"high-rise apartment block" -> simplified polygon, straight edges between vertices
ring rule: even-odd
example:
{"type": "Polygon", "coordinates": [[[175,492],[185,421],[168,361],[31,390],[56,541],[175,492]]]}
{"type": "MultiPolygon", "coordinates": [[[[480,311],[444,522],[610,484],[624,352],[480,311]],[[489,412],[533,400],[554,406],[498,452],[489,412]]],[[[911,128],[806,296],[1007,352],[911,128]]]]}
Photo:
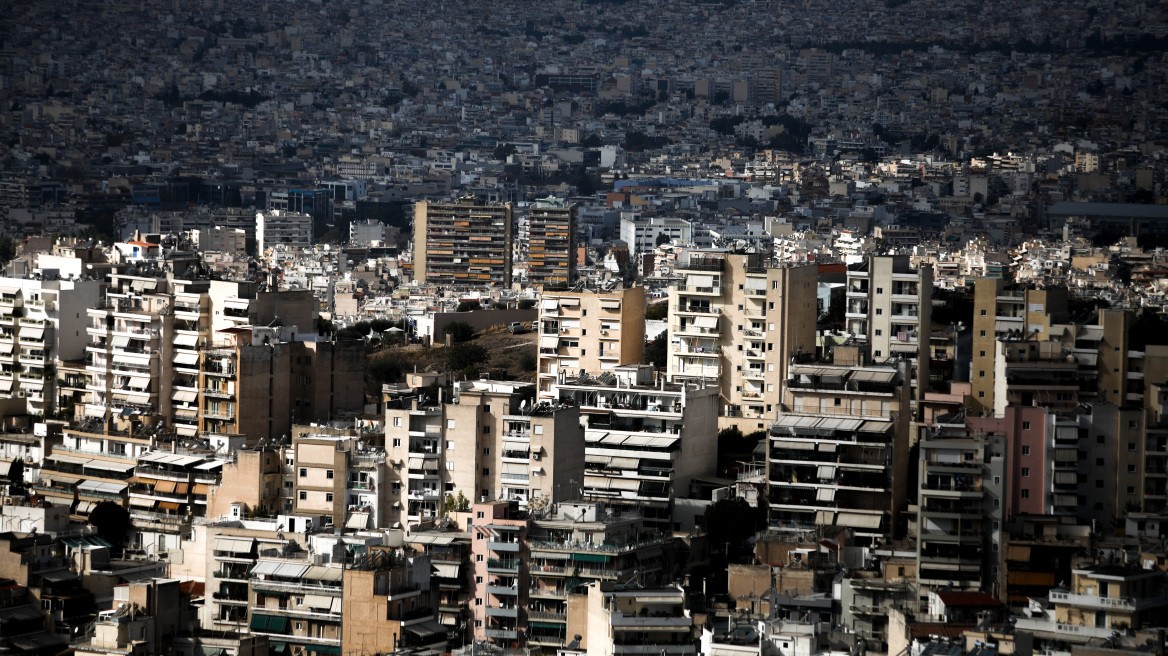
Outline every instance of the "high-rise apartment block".
{"type": "Polygon", "coordinates": [[[414,398],[386,402],[386,448],[393,468],[389,484],[393,498],[390,525],[415,525],[437,519],[443,513],[446,498],[460,495],[469,500],[512,500],[524,508],[569,498],[575,493],[569,480],[583,481],[584,445],[577,408],[535,405],[532,384],[503,381],[468,381],[457,384],[453,400],[414,398]]]}
{"type": "Polygon", "coordinates": [[[24,398],[29,414],[40,415],[58,410],[57,376],[53,372],[61,361],[80,361],[85,357],[86,341],[86,309],[100,303],[100,282],[92,280],[40,280],[3,277],[0,281],[0,398],[24,398]]]}
{"type": "Polygon", "coordinates": [[[875,362],[904,356],[911,363],[910,374],[914,402],[919,401],[929,386],[929,378],[932,294],[932,269],[927,264],[916,270],[911,269],[908,256],[871,256],[862,264],[847,271],[846,314],[847,332],[866,342],[875,362]]]}
{"type": "Polygon", "coordinates": [[[577,377],[582,373],[597,373],[614,370],[618,366],[642,363],[644,348],[644,287],[632,287],[605,291],[547,292],[541,298],[539,326],[539,347],[538,360],[539,394],[541,398],[555,398],[550,386],[561,377],[577,377]]]}
{"type": "Polygon", "coordinates": [[[770,429],[770,521],[779,530],[804,530],[817,526],[846,526],[854,530],[858,538],[876,540],[903,530],[897,524],[908,490],[910,404],[904,363],[874,365],[866,364],[860,359],[861,348],[836,346],[833,363],[807,362],[791,365],[786,383],[783,409],[770,429]]]}
{"type": "Polygon", "coordinates": [[[579,408],[584,429],[586,469],[578,494],[588,499],[601,500],[614,509],[636,510],[644,515],[648,525],[664,530],[672,529],[673,498],[688,494],[692,478],[714,474],[717,456],[717,387],[687,383],[665,383],[663,379],[654,379],[651,365],[618,367],[597,377],[561,378],[553,388],[560,403],[579,408]]]}
{"type": "Polygon", "coordinates": [[[711,254],[700,256],[692,253],[687,261],[678,264],[675,271],[686,278],[684,284],[670,289],[669,314],[668,377],[674,382],[718,384],[720,390],[719,411],[721,426],[737,425],[746,433],[764,429],[783,398],[782,391],[791,355],[815,353],[817,269],[813,266],[768,266],[758,255],[711,254]]]}
{"type": "Polygon", "coordinates": [[[414,207],[414,281],[447,285],[489,285],[510,287],[512,270],[513,210],[511,203],[480,205],[472,195],[454,202],[444,203],[420,200],[414,207]]]}
{"type": "Polygon", "coordinates": [[[306,213],[278,210],[263,211],[256,214],[256,236],[258,253],[262,254],[278,246],[284,246],[288,248],[309,248],[314,241],[313,222],[313,217],[306,213]]]}
{"type": "Polygon", "coordinates": [[[576,265],[576,205],[558,198],[547,198],[536,202],[529,210],[529,265],[528,280],[530,284],[547,289],[565,288],[574,284],[576,265]]]}

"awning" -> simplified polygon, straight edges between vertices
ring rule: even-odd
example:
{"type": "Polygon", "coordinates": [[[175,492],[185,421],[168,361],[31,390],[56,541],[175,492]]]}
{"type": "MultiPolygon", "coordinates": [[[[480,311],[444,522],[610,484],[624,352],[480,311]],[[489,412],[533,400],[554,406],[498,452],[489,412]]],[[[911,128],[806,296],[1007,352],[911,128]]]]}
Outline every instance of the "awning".
{"type": "Polygon", "coordinates": [[[433,566],[435,570],[434,576],[441,578],[457,579],[459,576],[460,565],[451,563],[434,563],[433,566]]]}
{"type": "Polygon", "coordinates": [[[40,326],[21,326],[19,333],[19,338],[23,340],[30,339],[37,339],[35,340],[43,339],[44,328],[40,326]]]}
{"type": "Polygon", "coordinates": [[[815,523],[822,526],[828,526],[833,524],[836,513],[833,511],[817,511],[815,523]]]}
{"type": "Polygon", "coordinates": [[[177,365],[195,365],[198,363],[199,357],[198,353],[176,352],[173,362],[177,365]]]}
{"type": "Polygon", "coordinates": [[[821,488],[817,490],[816,501],[833,502],[834,500],[836,490],[833,488],[821,488]]]}
{"type": "Polygon", "coordinates": [[[150,378],[141,376],[131,376],[128,381],[128,385],[131,389],[140,390],[144,390],[149,387],[150,378]]]}
{"type": "Polygon", "coordinates": [[[254,576],[269,576],[274,575],[281,563],[273,561],[260,561],[251,569],[250,574],[254,576]]]}
{"type": "Polygon", "coordinates": [[[209,486],[205,484],[200,483],[196,483],[191,490],[192,494],[205,496],[209,494],[209,486]]]}
{"type": "Polygon", "coordinates": [[[597,562],[606,563],[610,561],[610,556],[604,554],[582,553],[573,553],[571,556],[571,560],[578,562],[597,562]]]}
{"type": "Polygon", "coordinates": [[[53,453],[49,455],[47,459],[52,461],[83,466],[89,463],[90,459],[70,455],[53,453]]]}
{"type": "Polygon", "coordinates": [[[0,353],[5,355],[10,354],[13,350],[14,344],[10,342],[4,342],[0,344],[0,353]]]}
{"type": "Polygon", "coordinates": [[[174,345],[182,347],[193,347],[197,344],[198,336],[197,334],[177,334],[172,341],[174,345]]]}
{"type": "Polygon", "coordinates": [[[180,504],[178,503],[167,501],[161,501],[158,503],[158,507],[163,509],[170,510],[177,510],[180,508],[180,504]]]}
{"type": "Polygon", "coordinates": [[[227,463],[226,461],[220,460],[211,460],[206,462],[195,465],[193,469],[204,471],[216,469],[220,468],[227,463]]]}
{"type": "Polygon", "coordinates": [[[551,348],[553,349],[558,348],[559,340],[558,336],[550,335],[544,335],[540,337],[540,348],[551,348]]]}
{"type": "Polygon", "coordinates": [[[711,316],[699,316],[694,318],[692,324],[697,327],[713,329],[717,327],[719,318],[711,316]]]}
{"type": "Polygon", "coordinates": [[[896,371],[880,370],[857,370],[850,376],[850,380],[855,381],[889,382],[894,379],[896,375],[896,371]]]}
{"type": "Polygon", "coordinates": [[[185,483],[176,483],[175,492],[177,494],[183,495],[188,494],[189,484],[185,483]]]}
{"type": "Polygon", "coordinates": [[[559,298],[558,300],[561,306],[567,308],[572,308],[579,307],[580,303],[580,298],[559,298]]]}
{"type": "Polygon", "coordinates": [[[880,525],[882,520],[882,515],[873,515],[857,513],[844,512],[840,512],[837,518],[836,525],[857,528],[877,529],[880,525]]]}
{"type": "Polygon", "coordinates": [[[836,467],[832,465],[820,465],[818,468],[817,475],[819,479],[832,479],[835,477],[836,467]]]}
{"type": "Polygon", "coordinates": [[[557,309],[559,304],[557,299],[546,299],[542,301],[541,306],[542,310],[547,311],[553,311],[557,309]]]}
{"type": "Polygon", "coordinates": [[[291,563],[281,563],[273,574],[275,576],[292,579],[299,579],[308,571],[310,566],[291,563]]]}
{"type": "Polygon", "coordinates": [[[1078,474],[1074,472],[1070,472],[1056,471],[1054,474],[1054,483],[1062,485],[1078,484],[1078,474]]]}
{"type": "Polygon", "coordinates": [[[15,295],[21,292],[22,287],[4,286],[0,288],[0,294],[5,295],[15,295]]]}
{"type": "Polygon", "coordinates": [[[686,284],[688,287],[709,288],[714,287],[714,278],[710,275],[688,275],[686,284]]]}
{"type": "Polygon", "coordinates": [[[155,486],[154,491],[164,493],[173,493],[176,487],[177,483],[174,481],[159,481],[155,486]]]}
{"type": "Polygon", "coordinates": [[[539,621],[529,621],[528,626],[535,628],[563,629],[566,625],[551,622],[539,621]]]}
{"type": "Polygon", "coordinates": [[[123,348],[129,345],[130,341],[130,337],[127,336],[115,335],[112,340],[112,344],[114,347],[123,348]]]}
{"type": "Polygon", "coordinates": [[[343,577],[343,570],[338,567],[312,566],[304,573],[303,578],[313,580],[335,582],[340,582],[343,577]]]}
{"type": "Polygon", "coordinates": [[[532,550],[530,554],[532,558],[540,558],[558,560],[565,560],[569,557],[567,553],[563,552],[553,552],[532,550]]]}
{"type": "Polygon", "coordinates": [[[324,609],[326,610],[331,608],[333,597],[325,595],[315,594],[306,594],[304,597],[303,606],[316,609],[324,609]]]}
{"type": "Polygon", "coordinates": [[[613,299],[600,299],[600,308],[603,310],[615,311],[620,309],[621,300],[613,299]]]}
{"type": "Polygon", "coordinates": [[[133,470],[135,466],[135,462],[114,462],[98,460],[90,460],[86,467],[89,469],[95,469],[123,473],[133,470]]]}
{"type": "Polygon", "coordinates": [[[428,637],[434,635],[446,633],[449,629],[445,626],[432,620],[427,621],[405,627],[404,629],[421,637],[428,637]]]}
{"type": "Polygon", "coordinates": [[[368,526],[370,514],[365,512],[355,512],[346,520],[345,527],[351,529],[366,529],[368,526]]]}

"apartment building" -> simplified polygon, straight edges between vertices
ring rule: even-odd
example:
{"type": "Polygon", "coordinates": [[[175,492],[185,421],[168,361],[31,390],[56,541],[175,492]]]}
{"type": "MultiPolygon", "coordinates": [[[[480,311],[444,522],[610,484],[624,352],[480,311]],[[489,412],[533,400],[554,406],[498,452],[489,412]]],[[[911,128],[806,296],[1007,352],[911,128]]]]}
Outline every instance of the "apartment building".
{"type": "Polygon", "coordinates": [[[845,320],[847,331],[866,343],[874,361],[903,357],[910,362],[911,397],[915,405],[929,387],[931,351],[932,268],[926,264],[917,269],[911,268],[908,255],[893,256],[872,256],[865,262],[847,271],[845,320]]]}
{"type": "Polygon", "coordinates": [[[106,419],[90,417],[62,431],[62,442],[52,448],[41,468],[39,478],[31,487],[53,503],[70,507],[73,516],[81,520],[86,519],[94,507],[107,500],[126,508],[128,504],[128,490],[139,457],[150,451],[160,428],[151,423],[155,418],[129,415],[118,415],[106,419]]]}
{"type": "Polygon", "coordinates": [[[685,284],[670,289],[669,302],[670,319],[667,372],[671,383],[717,382],[719,389],[719,427],[738,426],[745,434],[764,429],[781,401],[788,363],[792,355],[815,353],[817,269],[813,266],[770,266],[757,255],[709,254],[699,256],[691,253],[688,260],[677,264],[676,273],[685,277],[685,284]]]}
{"type": "Polygon", "coordinates": [[[568,481],[583,479],[584,444],[579,421],[580,409],[544,403],[535,405],[531,383],[480,380],[458,383],[452,402],[419,398],[387,403],[386,448],[393,470],[390,483],[396,516],[393,522],[412,525],[433,520],[441,515],[445,499],[461,494],[468,499],[500,499],[517,502],[523,508],[557,502],[574,494],[568,481]]]}
{"type": "Polygon", "coordinates": [[[574,638],[567,631],[567,594],[592,581],[623,582],[634,577],[642,585],[660,585],[669,580],[673,539],[646,527],[642,516],[636,513],[619,514],[602,502],[573,501],[557,504],[534,519],[528,533],[529,559],[526,563],[528,586],[526,590],[517,588],[518,605],[527,609],[527,646],[548,651],[565,647],[574,638]]]}
{"type": "Polygon", "coordinates": [[[854,530],[857,539],[874,541],[903,531],[898,522],[907,494],[909,434],[909,398],[904,365],[866,365],[859,362],[860,347],[838,347],[833,364],[799,363],[789,369],[784,406],[770,430],[770,523],[780,530],[806,531],[817,526],[846,526],[854,530]]]}
{"type": "Polygon", "coordinates": [[[130,516],[134,525],[131,540],[135,548],[162,558],[169,558],[172,552],[181,553],[181,540],[189,531],[191,522],[198,518],[208,518],[208,505],[212,490],[220,485],[222,468],[235,456],[216,457],[206,452],[194,452],[184,448],[180,451],[173,442],[168,450],[156,449],[140,454],[133,470],[134,476],[128,479],[130,516]]]}
{"type": "Polygon", "coordinates": [[[431,530],[411,531],[406,540],[407,545],[429,557],[434,570],[432,577],[437,596],[438,622],[453,630],[458,630],[457,638],[465,638],[467,626],[473,624],[471,610],[474,603],[472,580],[477,568],[471,556],[471,534],[467,531],[458,531],[452,522],[437,525],[431,530]]]}
{"type": "Polygon", "coordinates": [[[86,338],[86,308],[98,305],[100,298],[100,282],[89,280],[46,280],[15,278],[0,278],[0,398],[24,398],[29,414],[44,415],[58,410],[58,377],[55,373],[58,362],[82,360],[85,356],[86,338]]]}
{"type": "Polygon", "coordinates": [[[284,534],[273,521],[269,531],[260,524],[249,527],[237,518],[232,521],[223,521],[206,526],[201,543],[205,548],[203,562],[206,594],[199,618],[200,626],[213,631],[247,632],[249,624],[249,582],[260,555],[284,553],[294,550],[298,536],[292,531],[284,534]]]}
{"type": "Polygon", "coordinates": [[[545,289],[565,288],[575,283],[576,255],[576,204],[550,197],[537,201],[529,210],[528,216],[529,228],[529,259],[528,282],[533,286],[545,289]]]}
{"type": "Polygon", "coordinates": [[[527,617],[523,603],[528,582],[525,576],[529,557],[527,539],[530,523],[527,513],[519,509],[516,503],[496,500],[476,503],[471,506],[472,517],[471,532],[473,536],[471,546],[476,572],[474,588],[474,640],[506,645],[517,643],[526,631],[527,617]],[[477,573],[485,568],[486,577],[477,573]]]}
{"type": "Polygon", "coordinates": [[[426,556],[408,556],[401,551],[383,547],[373,547],[344,569],[342,604],[344,618],[341,647],[344,652],[363,653],[390,653],[400,651],[419,653],[448,651],[448,638],[451,628],[436,621],[432,589],[431,568],[434,563],[426,556]]]}
{"type": "Polygon", "coordinates": [[[489,285],[510,287],[512,267],[513,210],[511,203],[479,205],[472,195],[451,203],[419,201],[414,206],[414,281],[450,285],[489,285]]]}
{"type": "Polygon", "coordinates": [[[540,398],[553,399],[552,386],[560,376],[577,377],[582,373],[597,373],[613,370],[616,366],[640,364],[643,360],[645,303],[643,286],[622,289],[570,292],[545,292],[540,300],[538,370],[540,398]]]}
{"type": "Polygon", "coordinates": [[[355,529],[367,529],[385,526],[395,514],[388,511],[394,500],[385,450],[368,443],[359,436],[346,434],[335,435],[318,432],[311,434],[301,434],[292,436],[292,513],[327,517],[331,526],[355,529]]]}
{"type": "Polygon", "coordinates": [[[659,530],[672,530],[672,498],[687,495],[693,477],[714,475],[717,461],[717,387],[655,381],[651,365],[621,366],[598,377],[562,378],[553,387],[560,402],[578,408],[585,441],[585,472],[579,493],[583,498],[601,501],[618,512],[635,511],[644,515],[646,524],[659,530]]]}
{"type": "MultiPolygon", "coordinates": [[[[1008,289],[1005,281],[997,278],[982,278],[975,281],[971,377],[972,392],[967,407],[971,414],[1000,414],[1007,404],[1002,389],[1006,376],[998,376],[999,347],[996,343],[999,338],[1036,341],[1051,341],[1051,325],[1066,322],[1067,298],[1066,289],[1022,290],[1008,289]]],[[[1035,389],[1028,390],[1031,400],[1036,392],[1041,402],[1073,402],[1073,398],[1066,398],[1070,391],[1041,387],[1041,381],[1037,381],[1035,389]]],[[[1042,375],[1054,372],[1033,372],[1042,375]]],[[[1051,348],[1047,354],[1054,354],[1051,348]]]]}
{"type": "Polygon", "coordinates": [[[1002,528],[1005,522],[1006,436],[968,431],[963,423],[939,426],[920,441],[919,488],[917,495],[917,585],[921,588],[982,591],[999,596],[1003,591],[1002,558],[1005,553],[1002,528]]]}
{"type": "Polygon", "coordinates": [[[697,653],[693,632],[694,621],[685,602],[685,591],[679,586],[659,587],[619,587],[609,582],[598,582],[587,585],[585,594],[576,594],[569,597],[567,631],[570,636],[581,635],[579,650],[589,656],[612,656],[625,653],[648,653],[669,656],[689,656],[697,653]]]}
{"type": "Polygon", "coordinates": [[[1015,619],[1015,625],[1018,630],[1033,632],[1041,641],[1035,648],[1042,648],[1044,643],[1055,643],[1081,645],[1097,639],[1107,640],[1116,635],[1131,636],[1134,630],[1163,625],[1168,614],[1168,595],[1164,594],[1165,572],[1138,568],[1133,565],[1089,563],[1080,563],[1072,568],[1069,585],[1051,590],[1046,600],[1031,599],[1026,617],[1015,619]]]}
{"type": "Polygon", "coordinates": [[[258,253],[263,254],[281,245],[289,249],[310,248],[314,240],[313,216],[302,212],[273,209],[256,213],[255,228],[258,253]]]}

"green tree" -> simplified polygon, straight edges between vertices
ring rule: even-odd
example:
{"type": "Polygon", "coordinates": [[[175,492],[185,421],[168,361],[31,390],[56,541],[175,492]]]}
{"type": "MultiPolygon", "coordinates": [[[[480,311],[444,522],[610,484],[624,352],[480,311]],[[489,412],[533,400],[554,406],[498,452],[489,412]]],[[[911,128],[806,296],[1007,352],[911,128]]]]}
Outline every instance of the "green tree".
{"type": "Polygon", "coordinates": [[[493,151],[493,158],[497,160],[506,160],[511,155],[517,153],[518,149],[514,144],[506,143],[499,143],[493,151]]]}
{"type": "Polygon", "coordinates": [[[444,509],[447,514],[454,512],[466,512],[470,510],[470,500],[460,490],[457,495],[447,494],[444,501],[444,509]]]}
{"type": "Polygon", "coordinates": [[[468,322],[462,321],[455,321],[445,326],[442,332],[443,336],[450,335],[452,340],[456,342],[464,342],[469,341],[474,338],[475,332],[473,328],[468,322]]]}
{"type": "Polygon", "coordinates": [[[531,309],[535,307],[536,301],[533,299],[521,299],[518,304],[518,309],[522,310],[531,309]]]}
{"type": "Polygon", "coordinates": [[[474,367],[488,361],[489,357],[489,353],[482,345],[467,343],[455,344],[448,348],[447,357],[448,365],[450,370],[463,370],[474,367]]]}
{"type": "Polygon", "coordinates": [[[88,516],[88,523],[96,528],[98,535],[112,544],[116,549],[120,550],[127,536],[131,524],[128,511],[116,503],[104,501],[96,505],[88,516]]]}
{"type": "Polygon", "coordinates": [[[668,301],[660,301],[662,302],[652,303],[646,308],[645,319],[648,321],[656,321],[665,320],[668,316],[668,301]]]}
{"type": "Polygon", "coordinates": [[[726,556],[729,561],[734,561],[743,555],[749,548],[747,542],[765,523],[765,515],[739,496],[729,499],[724,499],[708,506],[706,512],[699,520],[700,526],[706,530],[708,543],[715,549],[726,549],[726,556]]]}
{"type": "Polygon", "coordinates": [[[646,345],[643,355],[644,363],[648,364],[652,364],[659,369],[664,369],[667,365],[667,339],[668,331],[663,331],[653,340],[646,345]]]}
{"type": "Polygon", "coordinates": [[[522,371],[535,371],[538,363],[536,355],[530,352],[525,352],[519,357],[518,364],[522,371]]]}
{"type": "Polygon", "coordinates": [[[461,301],[456,309],[456,312],[470,312],[480,310],[482,309],[482,305],[480,301],[474,300],[461,301]]]}

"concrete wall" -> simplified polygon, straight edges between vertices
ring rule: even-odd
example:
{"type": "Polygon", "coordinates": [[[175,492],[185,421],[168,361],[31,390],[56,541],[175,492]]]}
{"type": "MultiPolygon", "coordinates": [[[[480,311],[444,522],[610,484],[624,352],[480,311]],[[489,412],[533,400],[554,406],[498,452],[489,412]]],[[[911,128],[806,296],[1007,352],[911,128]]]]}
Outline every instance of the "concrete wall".
{"type": "Polygon", "coordinates": [[[538,318],[538,310],[533,308],[526,310],[481,310],[473,312],[442,312],[434,314],[433,331],[430,336],[433,344],[440,344],[444,342],[443,329],[452,322],[463,321],[471,325],[476,332],[495,326],[506,326],[513,322],[525,322],[528,327],[538,318]]]}

